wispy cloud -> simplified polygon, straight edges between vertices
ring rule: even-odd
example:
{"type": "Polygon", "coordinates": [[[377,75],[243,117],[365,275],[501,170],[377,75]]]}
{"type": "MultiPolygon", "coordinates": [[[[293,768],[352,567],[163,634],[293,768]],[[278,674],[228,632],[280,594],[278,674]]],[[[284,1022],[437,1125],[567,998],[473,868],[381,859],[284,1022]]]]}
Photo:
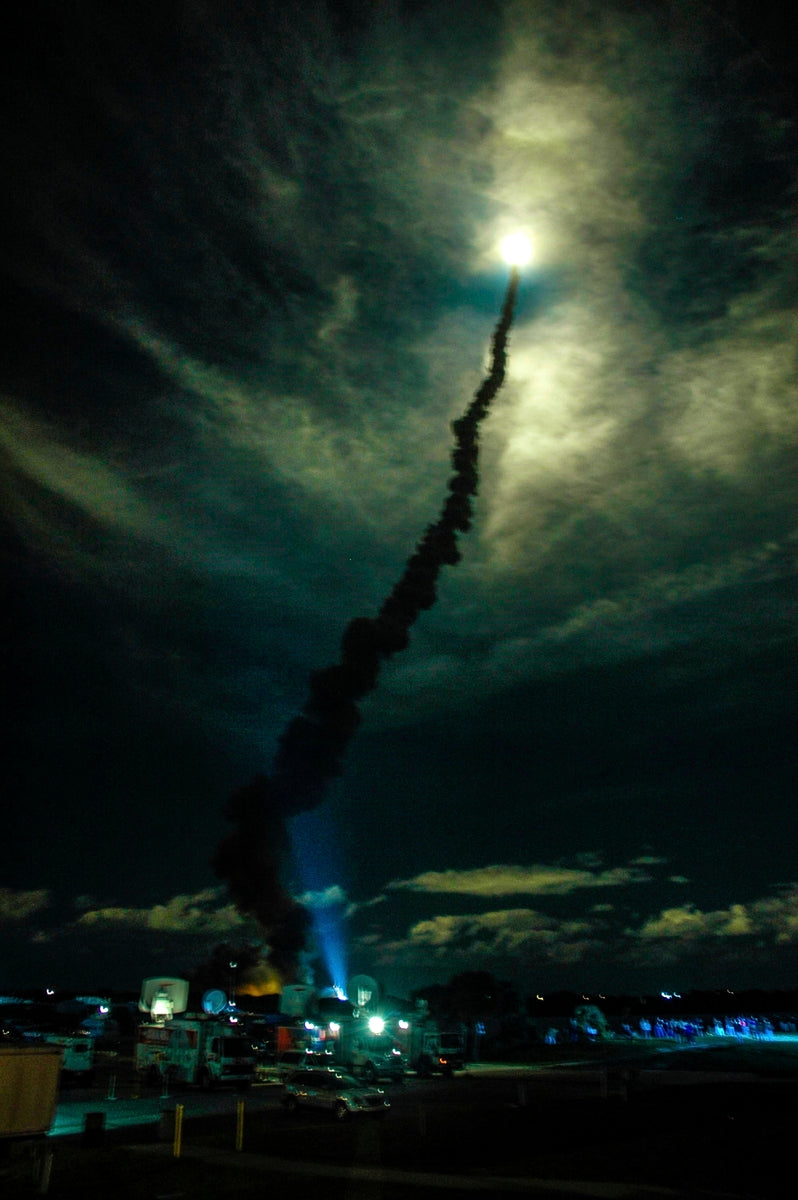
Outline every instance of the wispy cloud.
{"type": "Polygon", "coordinates": [[[50,906],[50,892],[45,889],[25,890],[5,888],[0,888],[0,925],[23,923],[31,917],[40,913],[50,906]]]}
{"type": "Polygon", "coordinates": [[[540,895],[568,895],[580,889],[618,887],[650,882],[652,877],[643,867],[646,863],[639,862],[631,865],[602,871],[595,871],[537,864],[526,866],[493,864],[480,868],[461,870],[428,871],[409,879],[391,882],[386,886],[392,890],[477,896],[540,895]]]}
{"type": "Polygon", "coordinates": [[[798,888],[792,888],[778,895],[744,903],[733,903],[724,909],[703,911],[690,904],[664,909],[658,914],[647,919],[639,928],[627,931],[641,943],[656,944],[659,949],[687,948],[702,943],[710,943],[732,938],[763,938],[776,945],[798,944],[798,888]]]}
{"type": "MultiPolygon", "coordinates": [[[[166,544],[174,540],[175,530],[161,513],[157,513],[126,477],[124,470],[116,468],[111,462],[68,444],[66,438],[58,429],[30,416],[11,402],[0,402],[0,446],[7,454],[15,470],[41,488],[78,509],[93,521],[110,530],[166,544]]],[[[46,524],[37,508],[17,499],[17,519],[55,555],[65,553],[68,543],[68,529],[62,525],[56,533],[46,524]]],[[[77,538],[70,552],[79,557],[77,538]]]]}
{"type": "MultiPolygon", "coordinates": [[[[453,963],[451,969],[504,969],[500,964],[513,963],[526,972],[548,967],[586,966],[601,970],[601,963],[623,960],[632,968],[659,968],[708,956],[718,971],[741,961],[764,962],[798,946],[798,886],[790,884],[774,895],[732,904],[723,909],[705,911],[688,902],[629,920],[629,910],[600,902],[576,917],[522,906],[467,913],[437,912],[410,923],[403,937],[392,935],[386,927],[372,927],[354,941],[380,965],[416,969],[453,963]]],[[[473,896],[489,896],[488,890],[453,888],[451,879],[444,887],[423,888],[429,896],[446,891],[473,896]]],[[[543,894],[566,895],[567,891],[555,890],[543,894]]]]}
{"type": "Polygon", "coordinates": [[[221,903],[222,888],[209,888],[191,895],[177,895],[164,903],[145,908],[118,906],[93,908],[81,914],[75,923],[76,927],[86,930],[114,927],[146,930],[158,933],[224,935],[240,927],[244,922],[232,903],[221,903]]]}
{"type": "Polygon", "coordinates": [[[379,942],[372,937],[368,943],[381,962],[419,963],[444,960],[464,965],[484,965],[492,959],[525,958],[531,956],[535,961],[564,964],[578,961],[599,944],[596,934],[600,923],[583,920],[560,920],[526,908],[490,910],[479,915],[461,915],[443,914],[415,923],[408,931],[406,938],[379,942]]]}

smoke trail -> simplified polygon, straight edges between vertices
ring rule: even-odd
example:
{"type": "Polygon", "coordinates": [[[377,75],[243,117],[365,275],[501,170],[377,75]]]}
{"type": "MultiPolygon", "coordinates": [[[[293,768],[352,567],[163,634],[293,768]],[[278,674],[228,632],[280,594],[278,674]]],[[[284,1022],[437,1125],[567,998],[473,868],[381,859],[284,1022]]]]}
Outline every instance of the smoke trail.
{"type": "Polygon", "coordinates": [[[282,885],[280,868],[289,845],[287,821],[298,813],[318,807],[330,782],[341,773],[344,753],[361,720],[357,703],[376,687],[381,662],[404,649],[409,643],[409,631],[422,611],[435,604],[437,580],[443,566],[459,562],[457,535],[470,529],[473,499],[478,487],[478,429],[505,377],[507,340],[520,276],[514,267],[492,340],[490,369],[465,413],[452,424],[455,442],[451,458],[454,471],[439,519],[426,529],[402,575],[374,618],[359,617],[350,622],[343,635],[338,664],[312,673],[307,702],[280,737],[271,776],[260,775],[232,796],[225,811],[235,826],[218,848],[213,861],[217,875],[226,881],[231,898],[242,913],[256,917],[269,941],[271,962],[287,979],[292,977],[307,934],[309,914],[289,896],[282,885]]]}

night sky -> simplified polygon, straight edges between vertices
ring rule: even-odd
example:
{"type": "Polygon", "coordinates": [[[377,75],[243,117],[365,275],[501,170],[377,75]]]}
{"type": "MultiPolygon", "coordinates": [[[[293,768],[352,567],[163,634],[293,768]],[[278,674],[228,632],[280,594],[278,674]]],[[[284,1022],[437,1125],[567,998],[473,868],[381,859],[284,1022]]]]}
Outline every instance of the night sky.
{"type": "Polygon", "coordinates": [[[232,794],[272,768],[282,735],[306,702],[311,673],[338,663],[342,634],[354,617],[374,618],[448,494],[455,421],[483,381],[509,276],[497,244],[519,227],[534,241],[534,262],[521,273],[504,382],[480,428],[479,483],[471,523],[404,649],[383,662],[337,776],[306,812],[289,820],[281,883],[311,921],[301,972],[320,986],[366,971],[398,995],[469,969],[488,969],[527,995],[557,988],[607,992],[796,986],[798,961],[796,555],[798,483],[795,37],[769,4],[546,2],[216,4],[27,4],[3,73],[7,115],[0,142],[3,296],[0,413],[6,747],[0,869],[0,991],[28,986],[136,988],[145,975],[185,975],[222,943],[257,943],[269,961],[269,932],[239,910],[213,866],[232,794]]]}

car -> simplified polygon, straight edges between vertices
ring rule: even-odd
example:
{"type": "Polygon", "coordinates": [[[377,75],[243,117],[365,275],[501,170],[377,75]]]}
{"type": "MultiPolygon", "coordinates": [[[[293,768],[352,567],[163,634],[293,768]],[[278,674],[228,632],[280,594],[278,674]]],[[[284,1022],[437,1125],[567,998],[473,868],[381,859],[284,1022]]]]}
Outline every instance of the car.
{"type": "Polygon", "coordinates": [[[288,1112],[293,1112],[302,1107],[323,1109],[333,1114],[337,1120],[343,1121],[354,1115],[384,1116],[391,1107],[383,1090],[372,1085],[363,1083],[352,1076],[330,1069],[318,1069],[303,1067],[293,1072],[286,1081],[283,1088],[283,1104],[288,1112]]]}
{"type": "Polygon", "coordinates": [[[278,1054],[275,1059],[274,1068],[277,1075],[283,1083],[295,1070],[317,1065],[328,1065],[326,1062],[322,1064],[318,1056],[307,1050],[299,1049],[289,1049],[278,1054]]]}

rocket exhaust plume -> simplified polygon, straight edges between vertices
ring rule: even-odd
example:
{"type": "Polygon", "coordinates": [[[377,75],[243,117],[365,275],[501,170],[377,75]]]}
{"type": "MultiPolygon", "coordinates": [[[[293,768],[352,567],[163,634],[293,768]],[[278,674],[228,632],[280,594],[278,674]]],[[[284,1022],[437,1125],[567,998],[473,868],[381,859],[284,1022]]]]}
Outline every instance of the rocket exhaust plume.
{"type": "Polygon", "coordinates": [[[472,498],[478,490],[478,429],[505,378],[507,342],[520,275],[513,266],[498,324],[492,335],[490,368],[467,410],[451,424],[455,442],[451,457],[454,473],[448,483],[448,495],[437,520],[427,528],[408,561],[402,575],[374,618],[358,617],[351,621],[342,636],[339,663],[311,674],[307,702],[280,737],[271,775],[259,775],[231,796],[225,812],[234,825],[214,855],[214,867],[240,912],[257,919],[269,944],[269,961],[288,980],[294,978],[310,922],[308,911],[288,894],[281,880],[281,867],[289,847],[288,821],[299,813],[318,807],[329,785],[341,773],[344,753],[361,720],[357,704],[376,687],[381,663],[409,645],[409,631],[422,611],[435,604],[437,579],[443,567],[459,562],[458,534],[471,528],[472,498]]]}

